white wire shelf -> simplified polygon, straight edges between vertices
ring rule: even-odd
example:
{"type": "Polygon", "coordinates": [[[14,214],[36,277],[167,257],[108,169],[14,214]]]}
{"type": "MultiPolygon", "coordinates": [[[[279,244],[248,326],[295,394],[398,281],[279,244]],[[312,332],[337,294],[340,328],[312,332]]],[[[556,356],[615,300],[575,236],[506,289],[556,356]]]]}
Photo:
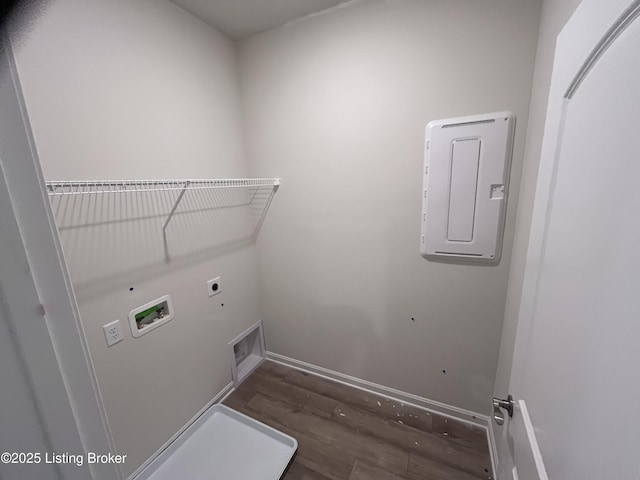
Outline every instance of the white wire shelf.
{"type": "Polygon", "coordinates": [[[180,191],[204,189],[234,188],[247,187],[272,187],[276,189],[280,184],[280,178],[244,178],[240,179],[181,179],[159,180],[101,180],[79,181],[46,181],[48,196],[69,195],[86,195],[165,191],[180,191]]]}
{"type": "Polygon", "coordinates": [[[166,238],[166,230],[186,192],[193,190],[201,190],[239,188],[249,188],[252,193],[251,202],[260,188],[272,187],[272,195],[276,192],[281,182],[281,178],[242,178],[238,179],[181,179],[159,180],[108,180],[70,181],[45,181],[49,197],[66,196],[118,194],[150,192],[180,191],[162,227],[163,233],[166,238]]]}

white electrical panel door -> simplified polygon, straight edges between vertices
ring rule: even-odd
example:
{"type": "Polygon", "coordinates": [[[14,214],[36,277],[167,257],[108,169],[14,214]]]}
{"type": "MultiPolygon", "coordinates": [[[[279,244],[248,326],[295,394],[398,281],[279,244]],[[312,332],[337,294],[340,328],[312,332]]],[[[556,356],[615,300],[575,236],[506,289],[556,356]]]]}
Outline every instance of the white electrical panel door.
{"type": "Polygon", "coordinates": [[[421,253],[425,258],[454,257],[465,259],[498,262],[501,252],[515,122],[515,116],[509,112],[496,113],[433,121],[427,125],[425,150],[421,244],[421,253]]]}

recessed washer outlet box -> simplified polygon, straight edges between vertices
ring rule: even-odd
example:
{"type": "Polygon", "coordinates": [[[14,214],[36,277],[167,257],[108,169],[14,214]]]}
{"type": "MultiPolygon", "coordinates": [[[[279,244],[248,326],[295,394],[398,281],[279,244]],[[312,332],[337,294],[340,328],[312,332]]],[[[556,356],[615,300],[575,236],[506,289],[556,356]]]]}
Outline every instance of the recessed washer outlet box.
{"type": "Polygon", "coordinates": [[[262,322],[260,321],[255,324],[246,330],[229,343],[231,359],[232,375],[235,387],[237,386],[260,365],[265,358],[265,346],[262,322]]]}
{"type": "Polygon", "coordinates": [[[172,320],[174,316],[174,311],[172,301],[170,295],[166,295],[134,309],[128,315],[132,335],[137,338],[147,333],[172,320]]]}

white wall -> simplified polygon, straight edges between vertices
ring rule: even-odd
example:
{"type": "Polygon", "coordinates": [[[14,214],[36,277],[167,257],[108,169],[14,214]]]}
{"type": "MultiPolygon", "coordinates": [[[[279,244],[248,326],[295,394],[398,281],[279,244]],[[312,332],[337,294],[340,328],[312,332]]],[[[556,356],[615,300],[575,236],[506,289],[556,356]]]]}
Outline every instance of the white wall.
{"type": "Polygon", "coordinates": [[[522,287],[533,207],[536,183],[543,136],[556,41],[556,37],[579,4],[581,0],[544,0],[542,8],[533,82],[522,177],[511,266],[508,286],[507,299],[498,366],[494,391],[494,396],[506,397],[509,384],[522,287]]]}
{"type": "Polygon", "coordinates": [[[353,3],[270,31],[240,43],[240,66],[249,157],[253,175],[278,175],[284,179],[259,240],[261,305],[269,350],[284,355],[469,410],[486,413],[492,394],[503,318],[539,14],[539,1],[371,1],[353,3]],[[428,262],[418,255],[424,128],[429,120],[509,109],[518,116],[510,205],[507,218],[503,259],[499,266],[471,266],[428,262]]]}
{"type": "MultiPolygon", "coordinates": [[[[259,319],[255,251],[251,241],[253,216],[241,208],[210,209],[214,205],[237,205],[243,195],[200,193],[186,195],[184,207],[169,227],[166,250],[160,228],[176,194],[172,193],[81,197],[56,200],[53,204],[84,327],[117,450],[129,456],[123,473],[130,474],[230,382],[229,354],[226,343],[259,319]],[[136,340],[131,336],[126,316],[131,309],[165,294],[172,294],[176,313],[174,320],[136,340]],[[115,319],[122,320],[126,340],[107,349],[101,326],[115,319]],[[211,300],[207,294],[205,281],[221,274],[224,292],[211,300]]],[[[246,176],[235,52],[233,43],[169,1],[90,0],[86,1],[56,0],[16,41],[17,64],[38,151],[46,179],[211,178],[246,176]]]]}

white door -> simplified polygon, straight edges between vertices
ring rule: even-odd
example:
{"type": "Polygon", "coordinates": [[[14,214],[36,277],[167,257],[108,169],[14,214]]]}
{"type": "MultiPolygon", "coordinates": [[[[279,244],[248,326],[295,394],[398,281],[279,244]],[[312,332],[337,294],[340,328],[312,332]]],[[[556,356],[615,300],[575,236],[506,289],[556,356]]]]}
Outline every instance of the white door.
{"type": "Polygon", "coordinates": [[[510,387],[515,410],[499,442],[499,478],[571,480],[638,480],[640,476],[640,0],[584,0],[558,39],[537,189],[510,387]]]}

